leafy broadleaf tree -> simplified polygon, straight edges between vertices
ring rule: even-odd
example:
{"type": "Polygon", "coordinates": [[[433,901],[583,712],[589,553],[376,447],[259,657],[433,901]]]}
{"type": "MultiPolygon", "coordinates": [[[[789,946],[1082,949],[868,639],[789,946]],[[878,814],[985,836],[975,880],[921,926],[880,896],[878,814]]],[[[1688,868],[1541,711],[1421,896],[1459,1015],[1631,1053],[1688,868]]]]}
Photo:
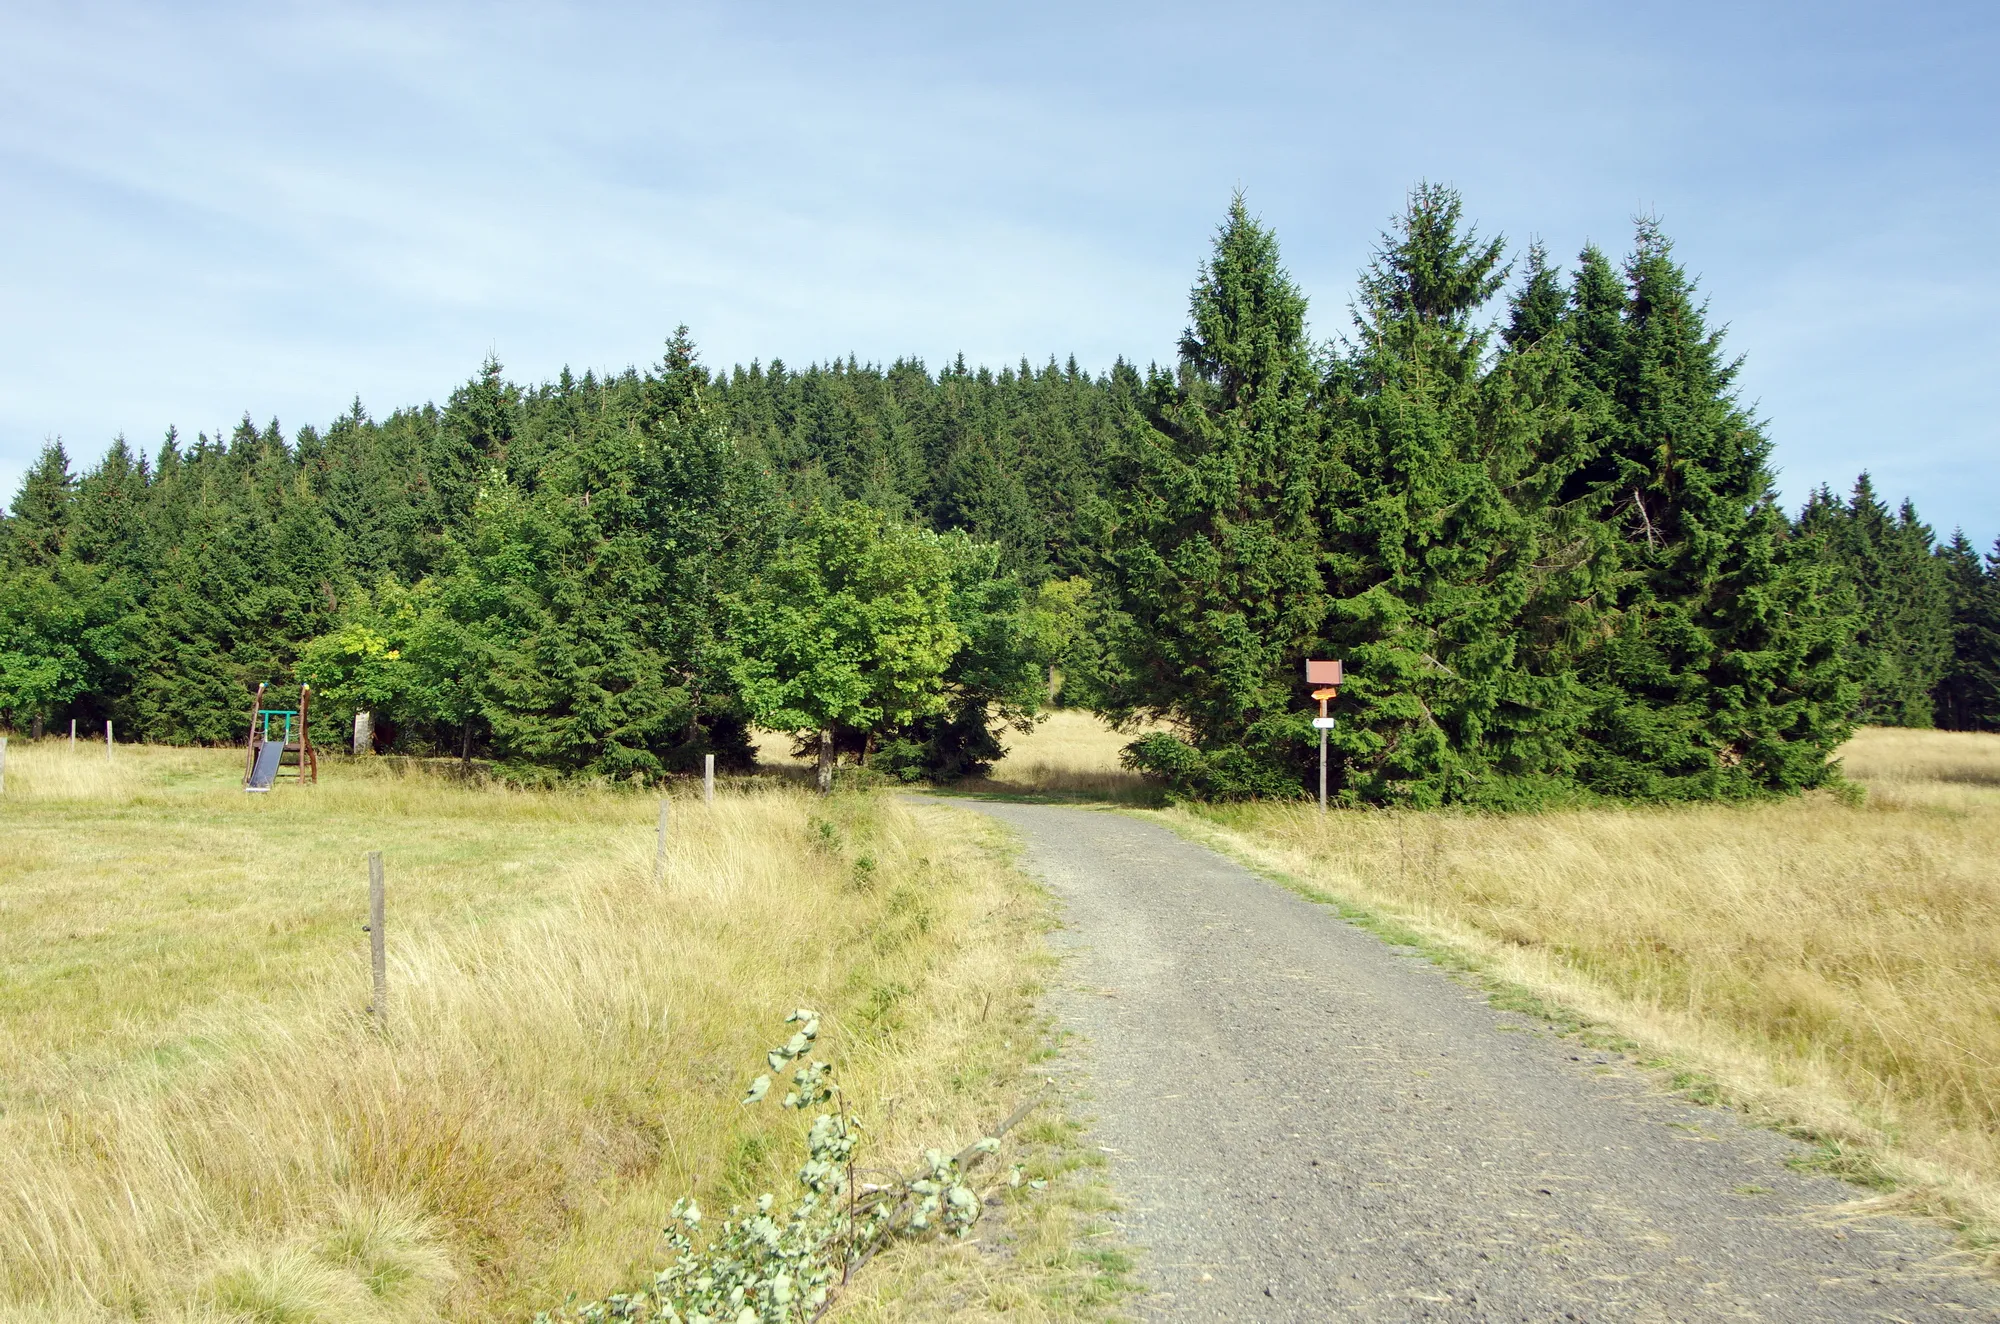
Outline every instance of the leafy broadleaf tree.
{"type": "Polygon", "coordinates": [[[874,765],[910,780],[922,777],[944,782],[983,773],[1004,754],[1003,731],[1028,732],[1047,698],[1048,670],[1074,633],[1071,602],[1086,585],[1081,580],[1045,581],[1033,595],[1027,592],[1017,574],[1001,569],[1006,550],[997,544],[977,542],[954,530],[942,540],[952,559],[949,611],[963,641],[940,679],[946,700],[941,711],[883,731],[874,765]]]}
{"type": "Polygon", "coordinates": [[[482,712],[480,679],[487,659],[469,630],[451,618],[443,584],[427,579],[408,589],[387,576],[372,590],[350,588],[341,625],[305,644],[297,672],[313,689],[329,718],[345,724],[357,710],[368,709],[376,719],[377,738],[408,744],[410,733],[429,732],[431,747],[444,748],[456,743],[463,757],[469,757],[471,733],[482,712]]]}
{"type": "Polygon", "coordinates": [[[892,521],[860,502],[807,509],[743,590],[732,596],[733,677],[756,724],[817,738],[819,789],[830,790],[838,727],[872,734],[938,716],[947,708],[944,676],[968,637],[952,612],[956,549],[942,535],[892,521]]]}

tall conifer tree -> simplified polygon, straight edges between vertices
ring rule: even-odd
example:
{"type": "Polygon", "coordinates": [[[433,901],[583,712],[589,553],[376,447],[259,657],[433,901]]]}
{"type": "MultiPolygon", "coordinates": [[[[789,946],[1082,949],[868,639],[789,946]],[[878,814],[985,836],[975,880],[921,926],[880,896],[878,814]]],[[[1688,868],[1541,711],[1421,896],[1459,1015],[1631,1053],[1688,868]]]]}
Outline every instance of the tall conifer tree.
{"type": "Polygon", "coordinates": [[[1962,530],[1956,530],[1950,543],[1938,552],[1948,592],[1953,631],[1951,659],[1935,691],[1935,722],[1947,730],[2000,731],[2000,541],[1982,565],[1979,555],[1962,530]]]}
{"type": "MultiPolygon", "coordinates": [[[[1325,463],[1324,422],[1313,404],[1320,370],[1305,328],[1306,301],[1282,266],[1275,235],[1251,217],[1241,195],[1234,199],[1193,289],[1176,371],[1152,376],[1143,401],[1148,424],[1116,462],[1117,515],[1110,556],[1124,611],[1120,641],[1127,673],[1111,703],[1121,712],[1145,711],[1178,720],[1194,733],[1196,753],[1213,764],[1204,774],[1218,791],[1290,792],[1298,786],[1304,746],[1298,703],[1298,660],[1319,635],[1329,602],[1320,577],[1325,463]]],[[[1190,757],[1161,745],[1150,758],[1185,761],[1190,757]]]]}
{"type": "Polygon", "coordinates": [[[1601,540],[1580,509],[1564,509],[1561,488],[1589,452],[1569,407],[1572,363],[1563,337],[1554,274],[1537,259],[1511,323],[1515,350],[1489,363],[1490,331],[1479,316],[1506,277],[1501,244],[1464,225],[1460,197],[1447,187],[1420,185],[1363,278],[1354,339],[1333,378],[1337,445],[1327,572],[1336,600],[1323,647],[1348,661],[1347,720],[1339,736],[1346,793],[1364,798],[1432,804],[1455,799],[1508,800],[1570,772],[1568,748],[1584,711],[1562,649],[1574,600],[1585,597],[1601,556],[1601,540]]]}
{"type": "Polygon", "coordinates": [[[1852,694],[1839,653],[1842,622],[1824,595],[1827,577],[1817,560],[1789,540],[1789,525],[1776,506],[1768,465],[1769,441],[1734,396],[1739,363],[1723,356],[1721,332],[1708,329],[1705,309],[1657,223],[1643,220],[1626,273],[1625,315],[1617,331],[1590,313],[1590,302],[1613,303],[1587,255],[1578,283],[1578,341],[1587,378],[1598,384],[1608,412],[1603,456],[1589,471],[1621,534],[1625,575],[1605,641],[1584,659],[1583,675],[1601,694],[1581,774],[1587,785],[1613,794],[1653,798],[1729,796],[1813,786],[1825,777],[1825,756],[1845,735],[1852,694]]]}

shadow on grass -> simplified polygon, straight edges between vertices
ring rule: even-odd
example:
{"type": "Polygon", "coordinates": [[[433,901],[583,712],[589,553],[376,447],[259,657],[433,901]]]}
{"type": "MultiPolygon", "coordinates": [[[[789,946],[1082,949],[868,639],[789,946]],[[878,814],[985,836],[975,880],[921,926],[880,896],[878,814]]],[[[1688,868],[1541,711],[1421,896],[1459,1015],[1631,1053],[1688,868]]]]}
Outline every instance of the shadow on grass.
{"type": "Polygon", "coordinates": [[[942,797],[1014,803],[1035,803],[1128,808],[1159,808],[1167,804],[1163,789],[1134,779],[1134,783],[1052,785],[987,778],[969,778],[953,783],[936,785],[914,784],[910,789],[942,797]]]}

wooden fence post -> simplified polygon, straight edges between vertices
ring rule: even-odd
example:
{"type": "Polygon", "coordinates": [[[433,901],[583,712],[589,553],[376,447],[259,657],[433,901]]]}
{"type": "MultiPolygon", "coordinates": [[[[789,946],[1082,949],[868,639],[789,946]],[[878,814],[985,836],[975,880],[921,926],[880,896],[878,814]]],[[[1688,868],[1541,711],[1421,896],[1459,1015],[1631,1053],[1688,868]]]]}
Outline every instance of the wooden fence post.
{"type": "Polygon", "coordinates": [[[655,883],[659,882],[663,874],[669,819],[669,801],[663,798],[660,803],[656,840],[656,850],[652,876],[655,883]]]}
{"type": "Polygon", "coordinates": [[[369,881],[369,922],[366,927],[370,937],[370,946],[373,998],[370,1009],[378,1028],[386,1028],[386,1002],[385,885],[382,855],[381,851],[372,851],[368,853],[369,881]]]}
{"type": "Polygon", "coordinates": [[[0,735],[0,795],[4,795],[5,785],[5,769],[8,738],[0,735]]]}
{"type": "Polygon", "coordinates": [[[713,753],[704,754],[704,799],[706,803],[712,804],[714,799],[715,777],[715,757],[713,753]]]}
{"type": "Polygon", "coordinates": [[[105,725],[106,753],[107,762],[111,760],[114,743],[113,724],[112,720],[107,717],[105,725]]]}
{"type": "Polygon", "coordinates": [[[76,745],[76,719],[72,718],[70,725],[69,743],[71,755],[75,753],[76,745]]]}

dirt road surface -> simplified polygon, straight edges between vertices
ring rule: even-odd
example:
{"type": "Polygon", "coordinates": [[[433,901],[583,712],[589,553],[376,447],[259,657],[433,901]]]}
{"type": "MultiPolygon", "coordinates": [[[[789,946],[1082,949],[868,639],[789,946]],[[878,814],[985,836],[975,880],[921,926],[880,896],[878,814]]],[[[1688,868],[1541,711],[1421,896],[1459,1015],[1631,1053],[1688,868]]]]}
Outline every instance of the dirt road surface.
{"type": "Polygon", "coordinates": [[[1023,861],[1064,903],[1071,960],[1053,1011],[1075,1037],[1070,1066],[1125,1210],[1120,1225],[1141,1253],[1141,1318],[1169,1320],[1789,1321],[2000,1320],[2000,1291],[1957,1259],[1940,1229],[1895,1216],[1856,1217],[1857,1188],[1786,1167],[1804,1149],[1784,1137],[1666,1094],[1623,1059],[1586,1048],[1530,1018],[1501,1011],[1447,973],[1161,827],[1121,814],[1043,805],[959,802],[1011,824],[1026,839],[1023,861]]]}

